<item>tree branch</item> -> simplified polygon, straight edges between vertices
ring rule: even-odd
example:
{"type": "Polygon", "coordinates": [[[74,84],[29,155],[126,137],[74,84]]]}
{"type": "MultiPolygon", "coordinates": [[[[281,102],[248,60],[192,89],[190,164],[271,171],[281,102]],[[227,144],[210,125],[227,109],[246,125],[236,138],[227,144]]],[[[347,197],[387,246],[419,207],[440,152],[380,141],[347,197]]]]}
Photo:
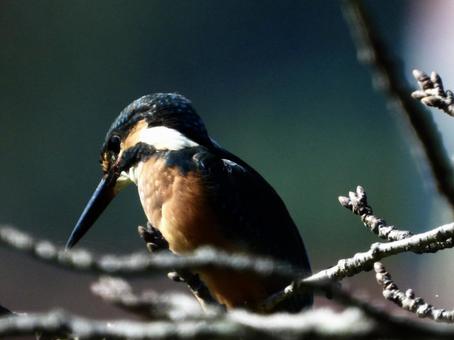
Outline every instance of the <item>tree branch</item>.
{"type": "MultiPolygon", "coordinates": [[[[167,271],[175,269],[179,271],[205,267],[217,267],[231,269],[237,271],[250,271],[266,277],[279,276],[292,280],[296,269],[289,265],[262,258],[254,258],[242,255],[234,255],[209,248],[202,248],[185,256],[178,256],[168,253],[158,253],[153,256],[144,256],[132,257],[132,262],[131,256],[117,257],[106,255],[96,259],[90,253],[88,257],[92,262],[83,261],[81,266],[76,260],[67,261],[56,255],[52,256],[46,256],[46,252],[33,250],[40,247],[41,242],[37,242],[27,235],[10,228],[0,228],[0,240],[5,242],[10,246],[30,252],[39,258],[57,264],[84,270],[95,270],[102,273],[139,274],[167,271]]],[[[373,243],[368,251],[356,254],[350,258],[339,260],[337,265],[319,272],[305,279],[300,279],[295,281],[283,290],[272,296],[262,304],[262,310],[267,311],[273,310],[274,306],[295,294],[307,289],[307,284],[309,283],[343,279],[371,269],[374,263],[384,258],[404,252],[410,251],[419,253],[432,252],[452,247],[452,242],[448,241],[454,237],[454,222],[434,229],[424,233],[417,234],[407,238],[387,243],[373,243]]],[[[49,249],[54,249],[53,245],[47,241],[43,241],[49,249]]],[[[70,253],[62,253],[66,256],[75,256],[70,253]]],[[[61,250],[54,253],[60,254],[61,250]]]]}
{"type": "Polygon", "coordinates": [[[438,309],[427,303],[420,297],[416,297],[412,289],[408,289],[405,293],[401,291],[392,279],[390,274],[386,270],[384,266],[381,262],[376,262],[374,265],[374,269],[376,273],[376,279],[383,289],[383,296],[388,300],[393,302],[403,309],[415,314],[421,318],[427,318],[435,321],[451,323],[454,322],[454,310],[450,310],[438,309]]]}
{"type": "Polygon", "coordinates": [[[360,217],[365,227],[382,239],[390,241],[395,241],[407,238],[413,235],[410,231],[399,230],[392,226],[386,224],[386,221],[374,215],[372,208],[368,205],[366,192],[364,190],[362,186],[357,186],[356,192],[349,192],[349,197],[341,196],[338,199],[341,205],[360,217]]]}
{"type": "Polygon", "coordinates": [[[450,159],[445,149],[438,129],[430,114],[414,102],[409,95],[410,92],[398,76],[399,72],[391,59],[385,46],[380,40],[360,1],[356,0],[344,0],[344,15],[350,28],[353,39],[356,44],[358,59],[363,63],[372,67],[375,82],[388,96],[391,102],[409,121],[420,143],[422,149],[432,171],[438,191],[445,196],[454,212],[454,173],[450,159]]]}
{"type": "Polygon", "coordinates": [[[249,339],[280,339],[284,336],[289,339],[293,339],[300,335],[309,334],[315,339],[324,337],[330,332],[340,331],[354,338],[362,337],[364,333],[369,334],[383,334],[377,327],[373,327],[373,323],[367,321],[361,313],[352,311],[347,311],[339,314],[330,312],[320,313],[316,315],[324,314],[325,318],[316,318],[309,316],[301,316],[296,320],[288,316],[283,316],[284,323],[281,319],[281,324],[289,325],[291,321],[299,321],[292,327],[276,327],[280,332],[271,332],[265,318],[258,317],[251,322],[253,326],[248,325],[243,313],[242,319],[233,316],[219,320],[167,322],[163,321],[142,323],[130,321],[95,321],[75,316],[59,311],[40,314],[34,314],[18,317],[0,318],[0,337],[7,337],[34,334],[38,332],[45,332],[49,335],[56,334],[65,334],[78,339],[199,339],[236,339],[240,338],[249,339]],[[326,322],[328,316],[341,322],[326,322]],[[352,327],[352,322],[356,325],[363,325],[363,327],[352,327]]]}
{"type": "Polygon", "coordinates": [[[45,333],[47,337],[58,336],[66,336],[72,339],[194,339],[234,339],[236,335],[242,337],[247,335],[255,338],[259,333],[265,340],[270,338],[258,330],[251,330],[239,324],[230,322],[226,320],[206,320],[171,322],[161,321],[144,323],[125,320],[97,321],[76,316],[60,311],[53,311],[48,313],[36,314],[30,314],[23,316],[16,316],[4,318],[0,318],[0,337],[5,337],[31,335],[38,333],[45,333]]]}
{"type": "MultiPolygon", "coordinates": [[[[301,281],[309,281],[340,280],[346,277],[354,275],[362,271],[366,271],[371,269],[374,263],[384,258],[404,252],[417,252],[422,253],[426,252],[427,247],[433,244],[440,244],[439,250],[446,249],[448,245],[445,241],[454,236],[454,223],[450,223],[423,233],[417,234],[401,240],[387,243],[374,243],[367,252],[357,253],[351,258],[339,260],[337,265],[328,269],[319,272],[301,281]]],[[[449,247],[453,247],[450,243],[449,247]]],[[[432,247],[430,251],[434,250],[432,247]]]]}
{"type": "MultiPolygon", "coordinates": [[[[267,298],[261,305],[261,309],[265,311],[272,311],[275,306],[283,301],[292,297],[293,295],[301,292],[307,288],[307,284],[315,282],[339,281],[347,277],[353,276],[361,272],[370,270],[374,263],[384,258],[404,252],[427,253],[431,253],[448,248],[452,248],[453,244],[452,239],[454,235],[454,222],[446,225],[435,228],[427,232],[409,236],[389,243],[376,243],[372,244],[367,252],[356,253],[353,257],[339,260],[337,265],[327,269],[318,272],[307,278],[293,281],[291,284],[281,291],[267,298]]],[[[366,214],[366,210],[372,212],[372,210],[363,209],[358,205],[356,205],[357,211],[366,214]]],[[[364,200],[365,194],[362,188],[358,191],[363,199],[362,203],[367,202],[364,200]]],[[[394,235],[404,235],[404,232],[398,230],[394,235]]],[[[341,203],[348,205],[348,202],[344,199],[340,199],[341,203]]],[[[359,203],[353,192],[350,196],[359,203]]]]}
{"type": "Polygon", "coordinates": [[[148,338],[173,339],[239,339],[298,339],[302,338],[321,339],[337,339],[341,338],[356,339],[380,339],[384,338],[403,339],[449,339],[454,337],[454,329],[430,324],[423,324],[414,320],[395,316],[373,306],[368,302],[354,297],[350,294],[329,283],[311,282],[306,285],[317,292],[330,293],[335,301],[350,307],[340,313],[325,309],[311,310],[298,314],[283,314],[261,315],[239,310],[208,315],[202,320],[180,319],[176,322],[158,321],[144,323],[129,321],[96,321],[75,316],[59,311],[40,314],[32,314],[0,318],[0,337],[4,337],[44,333],[48,336],[57,335],[68,335],[72,338],[83,339],[144,339],[148,338]]]}
{"type": "Polygon", "coordinates": [[[58,247],[49,241],[37,241],[27,234],[12,227],[0,227],[0,242],[14,249],[28,253],[40,260],[66,268],[83,271],[88,271],[102,274],[130,276],[149,275],[176,270],[191,270],[209,267],[217,267],[240,271],[250,271],[265,277],[274,276],[293,278],[297,268],[285,263],[275,261],[269,258],[254,258],[239,254],[230,254],[226,252],[208,247],[199,248],[192,253],[184,256],[180,256],[167,252],[156,253],[152,256],[145,253],[136,253],[122,256],[110,255],[97,256],[86,250],[65,251],[64,248],[58,247]]]}
{"type": "MultiPolygon", "coordinates": [[[[356,192],[349,192],[349,197],[341,196],[338,198],[341,205],[350,210],[355,214],[360,216],[361,220],[366,228],[367,228],[381,238],[390,241],[402,240],[415,235],[409,231],[397,229],[395,226],[391,226],[386,224],[385,220],[374,215],[372,209],[368,204],[367,197],[363,187],[357,186],[356,192]]],[[[442,249],[453,247],[453,238],[449,238],[442,242],[437,242],[427,245],[423,251],[417,251],[418,254],[425,253],[432,253],[442,249]]]]}
{"type": "MultiPolygon", "coordinates": [[[[122,256],[105,255],[97,258],[87,251],[83,251],[84,256],[79,256],[79,251],[65,253],[62,249],[57,249],[48,241],[36,241],[28,235],[11,228],[0,228],[0,240],[12,247],[31,253],[39,259],[55,264],[80,270],[89,270],[105,274],[137,275],[146,273],[150,274],[172,270],[187,270],[214,267],[230,269],[237,271],[250,271],[265,277],[274,276],[293,278],[296,268],[284,263],[278,262],[268,258],[255,258],[248,256],[228,253],[211,248],[204,247],[184,256],[179,256],[169,253],[158,253],[152,256],[144,254],[138,254],[122,256]],[[43,244],[52,251],[43,251],[43,244]]],[[[339,260],[337,265],[312,275],[301,281],[314,281],[339,280],[372,268],[373,263],[387,257],[404,252],[412,251],[417,252],[428,252],[427,246],[438,244],[438,249],[430,248],[430,251],[440,250],[451,247],[452,243],[445,242],[454,236],[454,222],[431,230],[427,232],[414,235],[404,239],[387,243],[373,243],[368,251],[356,254],[350,258],[339,260]]]]}

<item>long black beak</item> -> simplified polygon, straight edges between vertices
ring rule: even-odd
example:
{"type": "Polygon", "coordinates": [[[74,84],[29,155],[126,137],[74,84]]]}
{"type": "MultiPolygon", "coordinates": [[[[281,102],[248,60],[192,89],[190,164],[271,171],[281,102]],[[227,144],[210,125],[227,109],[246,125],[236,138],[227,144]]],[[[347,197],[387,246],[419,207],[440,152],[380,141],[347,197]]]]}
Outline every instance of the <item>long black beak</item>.
{"type": "Polygon", "coordinates": [[[65,247],[67,250],[71,248],[82,238],[116,195],[115,186],[116,179],[109,175],[103,178],[102,178],[96,189],[81,215],[68,240],[65,247]]]}

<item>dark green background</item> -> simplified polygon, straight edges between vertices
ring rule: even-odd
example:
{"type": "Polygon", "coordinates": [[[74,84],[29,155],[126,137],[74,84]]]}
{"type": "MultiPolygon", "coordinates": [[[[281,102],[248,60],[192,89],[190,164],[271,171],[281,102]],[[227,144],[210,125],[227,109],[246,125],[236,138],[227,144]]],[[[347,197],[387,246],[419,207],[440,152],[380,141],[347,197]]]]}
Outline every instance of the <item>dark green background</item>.
{"type": "MultiPolygon", "coordinates": [[[[107,129],[123,107],[146,93],[176,91],[191,99],[215,139],[259,170],[281,194],[302,232],[315,270],[330,265],[338,259],[366,249],[375,238],[364,230],[358,219],[339,206],[336,197],[361,184],[366,187],[376,212],[395,224],[417,228],[426,227],[430,210],[420,208],[430,204],[433,189],[422,186],[422,177],[411,154],[412,145],[399,124],[398,113],[388,110],[383,96],[373,90],[368,70],[357,63],[356,53],[337,1],[9,1],[1,0],[0,5],[0,137],[1,187],[0,222],[10,223],[35,235],[63,245],[101,174],[98,163],[99,149],[107,129]]],[[[35,310],[61,305],[78,312],[111,315],[112,311],[104,308],[88,294],[88,283],[95,278],[89,275],[78,276],[46,265],[36,264],[24,256],[0,247],[0,302],[12,308],[35,310]]],[[[101,252],[126,252],[143,247],[135,229],[144,219],[135,188],[130,187],[115,200],[80,245],[101,252]]],[[[402,58],[402,33],[409,7],[405,1],[380,1],[367,4],[394,57],[402,58]]],[[[367,288],[361,279],[356,284],[377,295],[376,287],[367,288]]],[[[404,64],[404,72],[410,73],[410,67],[404,64]]],[[[153,286],[144,280],[141,285],[153,286]]]]}

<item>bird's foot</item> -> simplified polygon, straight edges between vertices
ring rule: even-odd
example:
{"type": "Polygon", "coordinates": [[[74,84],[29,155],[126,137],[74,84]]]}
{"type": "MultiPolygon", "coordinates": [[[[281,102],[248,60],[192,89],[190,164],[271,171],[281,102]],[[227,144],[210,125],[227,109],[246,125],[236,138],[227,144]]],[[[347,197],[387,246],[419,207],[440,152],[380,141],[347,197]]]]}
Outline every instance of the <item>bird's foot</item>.
{"type": "Polygon", "coordinates": [[[207,287],[201,280],[198,274],[193,273],[187,270],[183,270],[178,272],[170,272],[167,274],[168,278],[176,282],[185,283],[194,295],[205,309],[209,307],[214,308],[218,307],[220,311],[221,310],[225,311],[225,306],[220,304],[216,299],[214,299],[207,287]]]}
{"type": "Polygon", "coordinates": [[[139,226],[138,229],[139,234],[146,243],[147,248],[150,253],[156,252],[164,250],[169,250],[169,245],[159,230],[152,225],[151,223],[147,222],[147,227],[139,226]]]}
{"type": "MultiPolygon", "coordinates": [[[[175,271],[168,273],[168,278],[176,282],[185,283],[196,297],[201,302],[202,306],[219,306],[223,309],[224,307],[217,302],[212,296],[209,290],[201,280],[198,274],[193,273],[188,270],[181,270],[177,272],[175,271]]],[[[159,230],[152,225],[151,223],[147,222],[147,227],[139,226],[138,229],[139,234],[146,244],[147,248],[150,253],[155,253],[159,251],[169,251],[169,245],[159,230]]]]}
{"type": "Polygon", "coordinates": [[[167,273],[167,277],[171,280],[175,282],[185,282],[185,280],[181,275],[174,271],[167,273]]]}

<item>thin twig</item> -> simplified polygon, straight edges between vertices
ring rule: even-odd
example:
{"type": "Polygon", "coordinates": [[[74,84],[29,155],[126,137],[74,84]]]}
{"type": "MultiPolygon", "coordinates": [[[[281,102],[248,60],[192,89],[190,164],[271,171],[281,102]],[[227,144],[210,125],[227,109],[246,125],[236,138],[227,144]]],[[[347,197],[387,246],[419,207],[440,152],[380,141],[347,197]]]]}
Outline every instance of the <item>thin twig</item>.
{"type": "MultiPolygon", "coordinates": [[[[319,272],[302,281],[309,281],[340,280],[346,277],[352,276],[362,271],[370,270],[375,262],[390,256],[405,252],[425,252],[426,247],[432,244],[440,244],[437,250],[441,250],[447,248],[446,240],[454,236],[454,223],[450,223],[423,233],[417,234],[405,239],[386,243],[374,243],[367,252],[357,253],[351,258],[339,260],[337,265],[328,269],[319,272]]],[[[430,250],[435,251],[432,247],[430,250]]],[[[453,247],[450,243],[449,247],[453,247]]]]}
{"type": "Polygon", "coordinates": [[[349,197],[341,196],[338,198],[341,205],[350,210],[356,215],[360,216],[361,220],[366,228],[367,228],[381,238],[385,240],[392,241],[401,240],[409,237],[413,235],[410,231],[400,230],[395,227],[386,224],[385,220],[374,215],[371,206],[368,205],[366,192],[362,186],[357,186],[356,192],[349,192],[349,197]]]}
{"type": "MultiPolygon", "coordinates": [[[[397,229],[395,226],[387,225],[384,219],[380,218],[373,214],[372,207],[368,204],[366,192],[362,186],[357,186],[356,192],[349,192],[349,197],[341,196],[338,198],[341,205],[353,212],[355,214],[360,216],[361,220],[366,228],[381,238],[390,241],[402,240],[415,235],[409,231],[397,229]]],[[[418,254],[436,252],[439,250],[453,247],[453,238],[449,238],[441,243],[438,242],[427,245],[423,251],[417,251],[418,254]]]]}
{"type": "Polygon", "coordinates": [[[412,289],[408,289],[406,292],[401,291],[392,279],[390,274],[386,270],[384,266],[381,262],[376,262],[374,265],[374,269],[376,273],[376,279],[383,289],[383,296],[388,300],[393,302],[401,308],[413,313],[422,318],[427,318],[436,321],[450,323],[454,322],[454,310],[448,310],[436,308],[433,306],[425,302],[423,298],[417,297],[412,289]]]}
{"type": "Polygon", "coordinates": [[[361,272],[371,270],[374,263],[384,258],[404,252],[415,252],[419,253],[432,252],[452,247],[452,243],[445,241],[454,237],[454,222],[431,230],[427,232],[418,234],[412,236],[401,240],[385,243],[376,243],[372,244],[367,252],[357,253],[353,257],[339,260],[337,265],[314,274],[307,278],[293,281],[292,283],[281,291],[271,296],[264,301],[261,306],[262,311],[273,310],[274,306],[290,298],[295,294],[299,293],[306,289],[310,283],[316,282],[339,281],[347,277],[353,276],[361,272]]]}
{"type": "Polygon", "coordinates": [[[302,315],[281,315],[278,321],[274,318],[278,315],[270,317],[252,316],[244,312],[234,313],[221,319],[171,322],[165,321],[143,323],[123,320],[117,321],[96,321],[75,316],[59,311],[40,314],[30,314],[26,316],[18,317],[0,318],[0,338],[22,335],[32,335],[38,332],[45,332],[49,335],[56,334],[65,334],[73,339],[201,339],[296,339],[308,334],[313,339],[338,338],[337,332],[351,338],[363,338],[372,336],[368,338],[377,338],[389,333],[383,328],[378,327],[357,310],[348,310],[341,313],[334,313],[330,311],[316,311],[302,315]],[[271,327],[270,319],[275,326],[271,327]]]}
{"type": "Polygon", "coordinates": [[[60,311],[38,314],[0,318],[0,337],[19,335],[27,335],[43,332],[50,336],[65,334],[78,339],[99,339],[103,338],[116,339],[170,339],[239,339],[299,339],[303,338],[320,339],[379,339],[383,338],[404,339],[449,339],[454,337],[454,329],[434,324],[423,324],[411,319],[394,316],[387,311],[379,309],[368,302],[357,298],[333,285],[325,282],[313,282],[305,284],[318,293],[329,293],[335,301],[350,307],[341,313],[325,309],[311,310],[298,314],[283,314],[261,315],[239,310],[207,316],[205,320],[191,320],[181,319],[177,322],[161,321],[143,323],[130,321],[96,321],[78,317],[60,311]]]}
{"type": "Polygon", "coordinates": [[[135,253],[123,256],[113,255],[107,255],[97,256],[86,250],[65,251],[63,247],[58,247],[49,241],[37,241],[27,234],[12,227],[0,227],[0,242],[14,249],[28,253],[40,260],[66,268],[94,272],[100,274],[129,276],[150,275],[176,270],[190,270],[211,267],[218,267],[240,271],[250,271],[265,277],[272,276],[278,276],[292,279],[298,269],[288,264],[275,261],[269,258],[255,258],[245,255],[229,253],[209,247],[199,248],[192,253],[182,256],[175,255],[169,252],[161,252],[151,256],[146,253],[135,253]]]}
{"type": "Polygon", "coordinates": [[[47,313],[0,318],[0,338],[16,336],[33,335],[37,333],[44,333],[49,337],[54,335],[68,337],[72,339],[187,339],[233,339],[247,335],[258,339],[257,333],[265,339],[271,339],[259,330],[252,330],[237,323],[233,323],[226,320],[206,320],[170,322],[166,321],[146,322],[136,322],[128,320],[97,321],[71,315],[61,311],[55,311],[47,313]]]}
{"type": "MultiPolygon", "coordinates": [[[[248,256],[231,254],[210,248],[200,248],[193,253],[183,256],[178,256],[168,253],[158,253],[153,256],[143,255],[131,260],[131,256],[119,257],[107,255],[97,259],[90,252],[88,257],[91,261],[88,266],[86,261],[81,264],[73,258],[71,262],[63,261],[57,256],[43,256],[43,251],[33,251],[41,243],[35,241],[29,236],[10,228],[0,228],[0,239],[15,248],[31,252],[37,257],[58,265],[68,266],[75,269],[90,270],[109,274],[116,273],[133,275],[174,270],[190,270],[195,268],[214,267],[232,269],[236,271],[250,271],[266,277],[279,276],[288,278],[290,282],[294,278],[295,268],[285,264],[262,258],[253,258],[248,256]]],[[[339,260],[337,265],[319,272],[305,279],[299,279],[264,302],[262,310],[271,310],[279,303],[295,294],[307,289],[307,283],[340,280],[371,269],[374,263],[384,258],[404,252],[432,252],[452,247],[452,242],[445,242],[454,237],[454,222],[401,240],[385,243],[373,243],[368,251],[355,254],[353,257],[339,260]]],[[[53,249],[53,245],[46,241],[49,248],[53,249]]],[[[67,257],[72,253],[66,253],[67,257]]]]}
{"type": "Polygon", "coordinates": [[[398,76],[398,72],[385,46],[380,40],[360,1],[356,0],[344,0],[344,14],[350,28],[357,50],[357,54],[360,61],[372,67],[374,78],[381,88],[388,96],[394,105],[409,121],[417,136],[433,174],[438,190],[447,200],[454,212],[454,173],[450,159],[445,149],[438,129],[431,115],[408,96],[410,92],[398,76]]]}
{"type": "MultiPolygon", "coordinates": [[[[65,252],[57,249],[52,257],[48,252],[36,251],[44,242],[51,250],[56,247],[48,241],[38,242],[26,234],[10,227],[8,228],[0,228],[0,240],[16,249],[32,252],[38,258],[62,266],[80,270],[93,271],[104,274],[112,274],[135,275],[147,273],[151,274],[172,270],[187,270],[214,267],[230,269],[237,271],[249,271],[265,277],[278,276],[292,279],[297,268],[268,258],[261,258],[229,253],[208,247],[200,248],[190,254],[179,256],[169,253],[158,253],[152,256],[142,254],[121,256],[105,255],[98,258],[87,251],[84,251],[85,256],[78,256],[78,252],[65,252]]],[[[353,257],[339,260],[336,266],[321,271],[301,281],[315,281],[338,280],[352,276],[362,271],[371,269],[374,262],[399,253],[412,251],[417,252],[427,252],[427,246],[435,243],[439,247],[429,251],[441,250],[453,246],[445,241],[454,236],[454,223],[450,223],[419,234],[397,241],[385,243],[373,243],[368,251],[355,254],[353,257]]]]}

